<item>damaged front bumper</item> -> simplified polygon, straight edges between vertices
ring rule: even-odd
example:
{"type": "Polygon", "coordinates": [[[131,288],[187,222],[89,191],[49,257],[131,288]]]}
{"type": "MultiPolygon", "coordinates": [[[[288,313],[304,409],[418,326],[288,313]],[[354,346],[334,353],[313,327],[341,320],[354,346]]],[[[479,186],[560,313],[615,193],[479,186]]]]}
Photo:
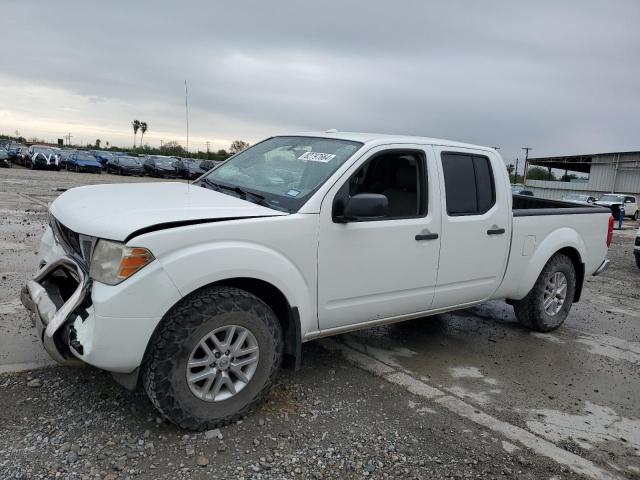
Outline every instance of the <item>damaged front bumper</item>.
{"type": "Polygon", "coordinates": [[[26,284],[21,293],[21,300],[24,306],[34,313],[37,332],[47,353],[57,362],[63,364],[76,364],[80,361],[73,355],[70,349],[75,348],[82,355],[82,347],[77,341],[70,320],[82,315],[82,308],[90,288],[91,281],[84,266],[70,256],[62,256],[43,266],[33,279],[26,284]]]}

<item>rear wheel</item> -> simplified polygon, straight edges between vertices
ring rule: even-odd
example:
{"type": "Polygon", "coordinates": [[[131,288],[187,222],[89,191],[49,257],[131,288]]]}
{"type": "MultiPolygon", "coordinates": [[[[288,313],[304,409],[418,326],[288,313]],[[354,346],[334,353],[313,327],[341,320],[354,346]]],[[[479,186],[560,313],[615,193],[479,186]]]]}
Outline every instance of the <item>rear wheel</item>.
{"type": "Polygon", "coordinates": [[[169,312],[152,338],[142,369],[144,387],[151,401],[165,418],[183,428],[198,430],[213,428],[232,422],[245,414],[261,400],[275,378],[281,363],[283,346],[281,328],[277,318],[269,306],[248,292],[236,288],[215,286],[205,288],[184,299],[169,312]]]}
{"type": "Polygon", "coordinates": [[[639,212],[636,210],[633,216],[633,220],[636,220],[637,221],[639,216],[639,212]]]}
{"type": "Polygon", "coordinates": [[[557,329],[565,320],[571,308],[576,288],[576,273],[573,263],[570,258],[563,254],[556,254],[546,264],[530,292],[521,300],[513,302],[514,310],[517,318],[526,327],[539,332],[547,332],[557,329]]]}

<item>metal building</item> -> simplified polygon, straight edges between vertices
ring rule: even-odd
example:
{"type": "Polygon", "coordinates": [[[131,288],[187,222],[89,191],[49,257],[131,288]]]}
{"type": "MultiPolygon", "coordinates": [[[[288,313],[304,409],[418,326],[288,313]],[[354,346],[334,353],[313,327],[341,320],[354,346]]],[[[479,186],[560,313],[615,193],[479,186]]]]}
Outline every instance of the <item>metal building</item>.
{"type": "Polygon", "coordinates": [[[533,191],[535,196],[551,199],[560,199],[570,193],[588,194],[598,197],[606,193],[621,193],[635,195],[640,197],[640,151],[633,151],[556,157],[530,158],[528,162],[528,168],[535,166],[544,168],[560,176],[574,173],[581,178],[564,181],[534,180],[527,178],[525,182],[527,188],[533,191]]]}

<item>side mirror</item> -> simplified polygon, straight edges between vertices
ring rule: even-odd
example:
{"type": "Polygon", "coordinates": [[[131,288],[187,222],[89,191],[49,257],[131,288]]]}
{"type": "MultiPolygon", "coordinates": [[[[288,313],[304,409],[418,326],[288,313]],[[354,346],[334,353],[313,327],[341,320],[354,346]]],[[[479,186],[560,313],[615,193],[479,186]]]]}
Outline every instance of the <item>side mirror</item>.
{"type": "Polygon", "coordinates": [[[381,194],[366,193],[362,193],[350,197],[344,208],[344,215],[339,219],[343,222],[380,218],[385,216],[388,206],[388,200],[386,196],[381,194]]]}

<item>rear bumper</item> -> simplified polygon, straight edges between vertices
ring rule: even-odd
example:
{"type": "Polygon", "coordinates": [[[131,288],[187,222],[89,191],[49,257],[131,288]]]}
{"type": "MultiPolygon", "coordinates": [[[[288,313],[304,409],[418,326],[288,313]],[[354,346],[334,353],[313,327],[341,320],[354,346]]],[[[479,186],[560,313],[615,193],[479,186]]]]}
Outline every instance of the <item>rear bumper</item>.
{"type": "Polygon", "coordinates": [[[593,274],[594,276],[598,275],[602,273],[608,269],[610,265],[610,260],[608,259],[604,259],[600,266],[599,266],[593,274]]]}

